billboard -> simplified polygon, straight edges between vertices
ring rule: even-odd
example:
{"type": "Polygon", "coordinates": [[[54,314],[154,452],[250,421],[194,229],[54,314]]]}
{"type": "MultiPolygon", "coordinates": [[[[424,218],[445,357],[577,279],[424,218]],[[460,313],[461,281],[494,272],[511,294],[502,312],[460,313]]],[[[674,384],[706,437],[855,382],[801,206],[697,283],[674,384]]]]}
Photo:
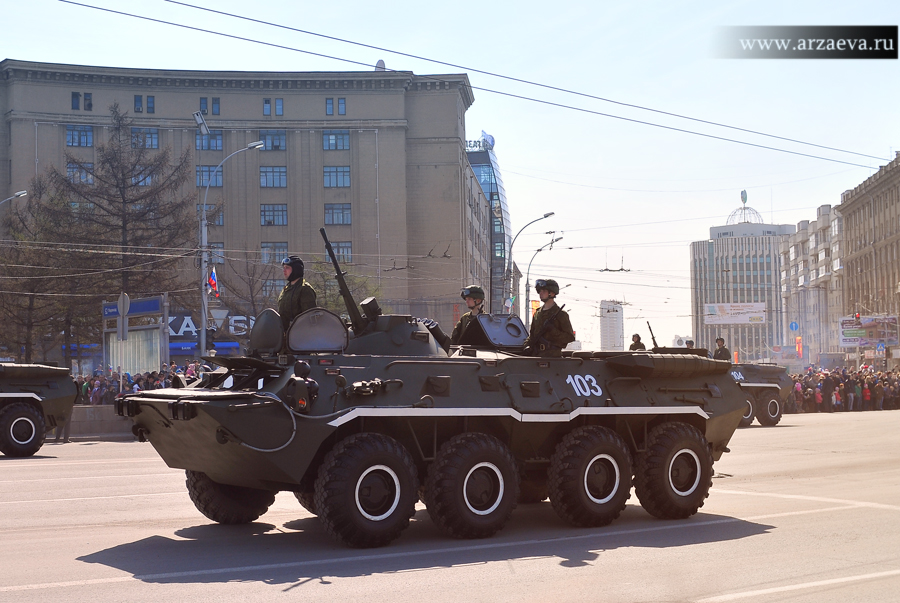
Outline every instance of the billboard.
{"type": "Polygon", "coordinates": [[[856,347],[893,346],[900,345],[900,337],[898,337],[898,316],[860,316],[858,320],[854,315],[840,318],[840,347],[856,347]]]}
{"type": "Polygon", "coordinates": [[[704,304],[704,324],[711,325],[738,324],[764,324],[766,320],[766,303],[717,303],[715,304],[704,304]]]}

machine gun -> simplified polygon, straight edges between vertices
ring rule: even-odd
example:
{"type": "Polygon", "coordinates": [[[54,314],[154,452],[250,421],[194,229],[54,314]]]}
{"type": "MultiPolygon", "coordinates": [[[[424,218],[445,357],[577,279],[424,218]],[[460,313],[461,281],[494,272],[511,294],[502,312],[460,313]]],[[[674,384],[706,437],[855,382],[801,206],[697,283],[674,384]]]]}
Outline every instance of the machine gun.
{"type": "Polygon", "coordinates": [[[525,347],[524,352],[528,355],[533,355],[536,348],[536,344],[540,342],[547,330],[551,327],[554,320],[566,305],[559,306],[552,316],[546,320],[539,331],[535,335],[534,340],[530,345],[525,347]]]}
{"type": "Polygon", "coordinates": [[[369,323],[361,314],[351,294],[344,278],[346,272],[342,272],[332,246],[327,236],[324,226],[319,230],[325,243],[326,249],[334,267],[336,279],[338,283],[341,296],[344,300],[354,331],[358,336],[367,327],[369,323]]]}
{"type": "Polygon", "coordinates": [[[659,347],[656,340],[651,327],[649,321],[647,321],[648,330],[650,331],[652,343],[654,348],[658,348],[659,347]]]}

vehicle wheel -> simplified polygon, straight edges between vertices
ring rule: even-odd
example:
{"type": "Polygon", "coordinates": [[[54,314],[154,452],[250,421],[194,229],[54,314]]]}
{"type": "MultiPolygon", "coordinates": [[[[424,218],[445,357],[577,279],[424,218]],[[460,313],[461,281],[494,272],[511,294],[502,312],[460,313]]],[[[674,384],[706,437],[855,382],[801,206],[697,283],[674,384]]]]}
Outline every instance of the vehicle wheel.
{"type": "Polygon", "coordinates": [[[303,508],[313,515],[317,515],[315,501],[315,495],[314,491],[304,491],[302,492],[293,492],[296,498],[303,508]]]}
{"type": "Polygon", "coordinates": [[[337,539],[352,547],[373,547],[384,546],[397,538],[408,525],[418,497],[418,480],[415,464],[409,452],[393,438],[377,433],[354,434],[339,442],[323,461],[315,486],[315,507],[327,531],[337,539]]]}
{"type": "Polygon", "coordinates": [[[641,504],[651,515],[663,519],[683,519],[695,514],[707,498],[712,482],[712,456],[706,439],[698,429],[685,423],[669,422],[655,427],[648,435],[644,451],[637,456],[635,476],[635,492],[641,504]]]}
{"type": "Polygon", "coordinates": [[[764,426],[776,426],[780,421],[783,414],[783,405],[778,393],[773,393],[765,392],[760,397],[757,403],[757,420],[764,426]]]}
{"type": "Polygon", "coordinates": [[[564,521],[579,527],[595,527],[609,524],[619,516],[630,496],[633,468],[632,456],[627,446],[620,436],[610,429],[594,426],[579,427],[566,435],[551,458],[548,481],[553,508],[564,521]]]}
{"type": "Polygon", "coordinates": [[[520,486],[520,492],[518,498],[518,504],[534,504],[539,503],[545,500],[549,497],[549,492],[548,485],[546,480],[540,480],[530,479],[526,480],[522,479],[520,486]]]}
{"type": "Polygon", "coordinates": [[[214,481],[203,472],[186,470],[186,484],[191,499],[199,511],[208,518],[220,524],[246,524],[254,521],[264,514],[274,502],[276,493],[272,491],[222,484],[214,481]]]}
{"type": "Polygon", "coordinates": [[[744,413],[738,427],[746,427],[752,424],[755,414],[755,409],[754,398],[748,395],[747,398],[744,413]]]}
{"type": "Polygon", "coordinates": [[[7,405],[0,412],[0,452],[10,457],[26,457],[34,455],[41,447],[44,441],[46,425],[42,413],[33,405],[23,402],[18,402],[7,405]]]}
{"type": "Polygon", "coordinates": [[[453,437],[440,448],[429,470],[426,482],[427,509],[430,516],[441,531],[456,538],[482,538],[490,536],[502,529],[509,519],[518,499],[519,481],[515,460],[506,446],[495,437],[480,433],[464,433],[453,437]]]}

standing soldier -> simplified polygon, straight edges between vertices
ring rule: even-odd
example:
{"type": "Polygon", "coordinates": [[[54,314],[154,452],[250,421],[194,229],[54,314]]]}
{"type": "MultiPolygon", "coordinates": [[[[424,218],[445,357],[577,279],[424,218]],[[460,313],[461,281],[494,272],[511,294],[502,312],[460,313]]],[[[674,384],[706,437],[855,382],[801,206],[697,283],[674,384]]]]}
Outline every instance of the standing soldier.
{"type": "Polygon", "coordinates": [[[717,337],[715,341],[717,347],[713,354],[713,358],[719,360],[726,360],[730,362],[732,361],[732,356],[730,350],[725,346],[725,342],[723,338],[717,337]]]}
{"type": "Polygon", "coordinates": [[[479,314],[483,313],[483,305],[485,298],[485,294],[483,288],[475,285],[471,285],[461,289],[461,296],[470,312],[463,314],[454,329],[451,335],[451,345],[457,344],[462,337],[468,326],[475,318],[479,314]]]}
{"type": "Polygon", "coordinates": [[[525,342],[525,351],[530,355],[536,355],[542,357],[560,357],[562,348],[576,339],[568,314],[560,307],[556,305],[555,298],[559,293],[559,284],[553,279],[538,279],[535,283],[536,290],[543,305],[535,313],[532,320],[529,335],[525,342]]]}
{"type": "Polygon", "coordinates": [[[300,256],[289,256],[282,261],[283,273],[284,277],[287,282],[277,298],[277,306],[285,332],[295,317],[303,312],[316,307],[316,294],[314,290],[304,278],[304,264],[300,256]]]}

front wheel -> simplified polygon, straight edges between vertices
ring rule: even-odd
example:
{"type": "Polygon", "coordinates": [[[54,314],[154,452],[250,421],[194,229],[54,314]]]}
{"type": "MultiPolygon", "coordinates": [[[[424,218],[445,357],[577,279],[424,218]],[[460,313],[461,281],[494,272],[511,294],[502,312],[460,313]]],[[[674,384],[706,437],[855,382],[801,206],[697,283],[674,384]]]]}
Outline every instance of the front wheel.
{"type": "Polygon", "coordinates": [[[748,395],[746,400],[744,412],[738,427],[746,427],[752,424],[756,411],[753,397],[748,395]]]}
{"type": "Polygon", "coordinates": [[[644,451],[638,454],[635,473],[635,492],[641,504],[651,515],[663,519],[683,519],[695,514],[707,498],[712,482],[712,471],[713,461],[709,445],[701,432],[693,426],[678,422],[668,422],[653,428],[648,435],[644,451]]]}
{"type": "Polygon", "coordinates": [[[46,426],[43,415],[36,407],[31,404],[23,402],[15,402],[4,407],[0,412],[0,452],[10,457],[24,457],[33,456],[43,445],[46,426]]]}
{"type": "Polygon", "coordinates": [[[757,406],[757,420],[764,426],[775,426],[780,422],[783,412],[783,405],[777,393],[771,393],[765,392],[760,397],[757,406]]]}
{"type": "Polygon", "coordinates": [[[208,518],[220,524],[246,524],[254,521],[266,512],[275,501],[275,492],[245,487],[222,484],[214,481],[203,472],[186,470],[186,485],[191,499],[199,511],[208,518]]]}

